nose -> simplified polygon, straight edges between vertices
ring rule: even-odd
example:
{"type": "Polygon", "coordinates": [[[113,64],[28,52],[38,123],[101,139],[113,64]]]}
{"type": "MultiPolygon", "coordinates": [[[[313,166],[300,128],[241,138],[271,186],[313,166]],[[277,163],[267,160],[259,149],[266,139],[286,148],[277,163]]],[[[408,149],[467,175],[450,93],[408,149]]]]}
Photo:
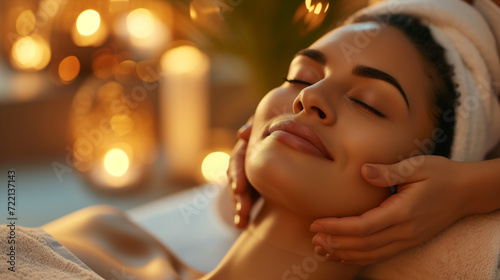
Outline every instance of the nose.
{"type": "Polygon", "coordinates": [[[335,115],[332,106],[328,101],[320,89],[312,87],[308,87],[303,89],[295,99],[293,103],[293,113],[296,114],[303,112],[316,118],[321,122],[326,125],[332,125],[335,121],[335,115]]]}

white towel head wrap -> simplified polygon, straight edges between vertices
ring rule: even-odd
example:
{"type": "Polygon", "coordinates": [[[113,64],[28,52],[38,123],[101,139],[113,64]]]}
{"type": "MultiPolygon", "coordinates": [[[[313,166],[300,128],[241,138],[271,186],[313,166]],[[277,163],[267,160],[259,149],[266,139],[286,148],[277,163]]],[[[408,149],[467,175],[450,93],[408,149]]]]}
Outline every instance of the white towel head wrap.
{"type": "Polygon", "coordinates": [[[447,62],[454,67],[454,81],[458,86],[458,105],[455,109],[455,129],[450,158],[459,161],[472,161],[483,160],[489,151],[496,146],[500,138],[500,107],[498,99],[500,92],[500,61],[494,36],[481,14],[470,5],[461,0],[389,0],[380,2],[359,11],[348,19],[348,23],[364,15],[405,14],[419,18],[422,24],[428,26],[435,41],[445,49],[447,62]]]}

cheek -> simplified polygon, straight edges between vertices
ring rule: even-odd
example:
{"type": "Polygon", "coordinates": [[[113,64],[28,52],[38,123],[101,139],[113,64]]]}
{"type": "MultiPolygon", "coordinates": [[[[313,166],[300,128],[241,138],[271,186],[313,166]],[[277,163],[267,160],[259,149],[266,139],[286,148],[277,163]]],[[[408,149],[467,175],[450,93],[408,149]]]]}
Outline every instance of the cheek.
{"type": "MultiPolygon", "coordinates": [[[[357,125],[355,129],[346,129],[345,136],[341,145],[343,155],[346,160],[342,162],[344,173],[349,177],[353,187],[350,191],[352,196],[358,197],[360,205],[373,206],[364,209],[365,211],[377,206],[386,198],[390,195],[387,188],[381,188],[373,186],[366,182],[361,174],[361,169],[364,163],[371,163],[392,164],[400,161],[408,157],[408,155],[415,151],[414,137],[409,130],[399,126],[380,128],[373,125],[357,125]]],[[[354,127],[351,123],[350,128],[354,127]]]]}
{"type": "Polygon", "coordinates": [[[341,146],[343,155],[346,159],[345,166],[354,165],[361,167],[365,163],[394,163],[401,160],[407,156],[414,146],[414,140],[409,131],[404,127],[396,125],[376,125],[366,122],[357,122],[356,125],[351,124],[346,124],[342,130],[344,135],[341,146]]]}
{"type": "Polygon", "coordinates": [[[278,115],[285,114],[289,114],[293,112],[292,107],[295,99],[299,92],[298,90],[284,87],[280,87],[272,90],[262,99],[257,108],[256,114],[265,119],[269,119],[278,115]]]}
{"type": "Polygon", "coordinates": [[[272,90],[267,95],[263,97],[256,109],[254,116],[253,123],[252,132],[250,137],[249,146],[250,147],[261,138],[267,125],[270,120],[280,115],[289,114],[293,113],[292,105],[294,100],[298,93],[294,90],[289,89],[280,87],[272,90]]]}

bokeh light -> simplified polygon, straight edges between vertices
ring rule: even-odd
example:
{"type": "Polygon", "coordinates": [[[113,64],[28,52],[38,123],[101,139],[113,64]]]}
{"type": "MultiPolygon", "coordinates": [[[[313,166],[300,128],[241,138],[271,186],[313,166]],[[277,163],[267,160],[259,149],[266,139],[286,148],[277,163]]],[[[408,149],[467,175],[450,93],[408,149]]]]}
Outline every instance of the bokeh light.
{"type": "Polygon", "coordinates": [[[113,148],[107,153],[104,158],[104,164],[106,171],[110,174],[114,176],[119,177],[123,176],[127,171],[129,167],[129,158],[127,154],[122,150],[117,148],[113,148]]]}
{"type": "Polygon", "coordinates": [[[300,35],[304,36],[305,35],[321,26],[325,19],[330,5],[329,1],[321,0],[314,0],[314,4],[312,0],[305,0],[304,5],[300,5],[296,11],[294,17],[294,22],[299,23],[301,27],[299,31],[300,35]]]}
{"type": "Polygon", "coordinates": [[[108,36],[108,29],[103,19],[103,15],[96,11],[97,10],[89,9],[80,13],[76,20],[75,24],[72,25],[71,34],[72,39],[74,43],[78,46],[99,46],[103,44],[108,36]]]}
{"type": "Polygon", "coordinates": [[[51,55],[50,47],[45,39],[38,35],[22,37],[16,40],[12,46],[11,55],[11,61],[13,66],[19,69],[26,70],[40,70],[46,67],[50,61],[51,55]]]}
{"type": "Polygon", "coordinates": [[[14,58],[22,65],[26,66],[26,69],[32,65],[36,64],[40,57],[40,49],[37,45],[35,41],[30,37],[25,37],[20,39],[15,42],[12,49],[13,49],[12,53],[14,58]]]}
{"type": "Polygon", "coordinates": [[[98,12],[94,10],[90,9],[83,11],[78,17],[76,21],[76,26],[77,30],[80,34],[84,36],[88,36],[92,35],[97,32],[100,26],[101,22],[101,18],[98,12]]]}
{"type": "Polygon", "coordinates": [[[126,82],[127,80],[131,80],[135,78],[136,78],[136,62],[135,62],[131,60],[125,60],[121,62],[120,62],[116,68],[114,72],[115,79],[119,82],[126,82]]]}
{"type": "Polygon", "coordinates": [[[317,15],[319,15],[321,12],[326,13],[328,10],[329,6],[329,2],[328,2],[325,4],[324,5],[325,7],[323,12],[323,4],[320,2],[319,2],[315,4],[310,3],[313,1],[309,0],[305,0],[305,4],[306,8],[308,11],[317,15]]]}
{"type": "Polygon", "coordinates": [[[116,135],[120,137],[129,133],[133,130],[134,126],[134,121],[126,114],[116,114],[111,118],[110,123],[111,128],[116,135]]]}
{"type": "Polygon", "coordinates": [[[33,11],[29,10],[26,10],[19,14],[17,18],[16,23],[16,30],[19,35],[23,36],[27,36],[31,34],[34,30],[36,25],[36,20],[33,11]]]}
{"type": "Polygon", "coordinates": [[[58,71],[60,79],[63,83],[67,84],[73,81],[78,75],[80,71],[80,64],[79,59],[75,56],[66,56],[59,64],[58,71]]]}
{"type": "Polygon", "coordinates": [[[144,178],[146,166],[152,163],[156,157],[155,130],[155,121],[151,113],[152,105],[150,100],[143,99],[137,100],[130,89],[142,83],[138,80],[127,81],[127,87],[114,80],[105,80],[95,77],[84,81],[74,97],[69,118],[73,155],[73,162],[76,168],[84,174],[96,187],[113,188],[120,188],[137,187],[136,183],[144,178]]]}
{"type": "Polygon", "coordinates": [[[193,71],[197,71],[200,65],[205,65],[206,58],[202,52],[193,46],[186,45],[184,46],[177,47],[168,51],[162,56],[161,60],[161,64],[162,68],[167,72],[172,72],[177,74],[188,73],[193,71]]]}
{"type": "Polygon", "coordinates": [[[147,38],[153,35],[155,31],[155,20],[153,16],[149,10],[142,8],[132,10],[127,17],[127,27],[131,35],[139,39],[147,38]]]}
{"type": "Polygon", "coordinates": [[[226,174],[229,164],[230,155],[224,152],[214,152],[207,155],[203,161],[201,169],[202,169],[202,173],[206,180],[210,182],[218,182],[223,180],[226,178],[226,174]]]}
{"type": "Polygon", "coordinates": [[[118,17],[113,24],[114,28],[114,32],[117,36],[122,38],[130,43],[131,47],[137,51],[142,51],[149,56],[159,55],[164,49],[170,40],[171,34],[167,24],[171,19],[171,13],[167,6],[160,6],[155,9],[138,8],[133,10],[118,17]]]}
{"type": "Polygon", "coordinates": [[[102,79],[107,79],[113,76],[115,70],[119,64],[119,62],[117,56],[107,53],[103,53],[105,54],[98,55],[92,62],[92,69],[95,76],[102,79]]]}

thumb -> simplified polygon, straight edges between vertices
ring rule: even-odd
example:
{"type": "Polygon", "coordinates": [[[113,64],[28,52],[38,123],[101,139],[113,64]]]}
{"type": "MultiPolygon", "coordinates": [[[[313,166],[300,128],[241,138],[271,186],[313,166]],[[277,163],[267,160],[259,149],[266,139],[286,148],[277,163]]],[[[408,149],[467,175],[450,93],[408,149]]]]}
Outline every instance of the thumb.
{"type": "Polygon", "coordinates": [[[367,182],[375,186],[382,187],[389,187],[405,183],[410,183],[414,181],[415,168],[411,165],[408,165],[407,159],[402,161],[394,164],[384,165],[386,164],[364,164],[361,171],[362,175],[367,182]]]}

